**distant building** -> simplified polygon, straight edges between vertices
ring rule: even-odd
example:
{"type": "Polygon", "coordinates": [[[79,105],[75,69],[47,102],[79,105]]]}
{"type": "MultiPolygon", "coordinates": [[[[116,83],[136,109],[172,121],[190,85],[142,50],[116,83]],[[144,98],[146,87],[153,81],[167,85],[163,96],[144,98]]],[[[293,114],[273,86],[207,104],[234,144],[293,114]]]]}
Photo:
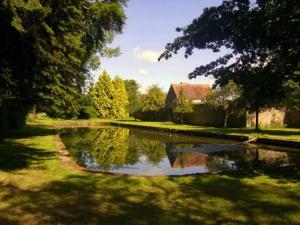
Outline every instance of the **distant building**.
{"type": "Polygon", "coordinates": [[[174,102],[177,97],[179,97],[180,90],[182,90],[184,94],[184,96],[194,104],[198,104],[202,103],[205,98],[210,91],[211,91],[211,87],[207,84],[195,84],[183,83],[177,84],[173,83],[170,87],[167,95],[165,105],[167,109],[172,109],[173,107],[174,102]]]}

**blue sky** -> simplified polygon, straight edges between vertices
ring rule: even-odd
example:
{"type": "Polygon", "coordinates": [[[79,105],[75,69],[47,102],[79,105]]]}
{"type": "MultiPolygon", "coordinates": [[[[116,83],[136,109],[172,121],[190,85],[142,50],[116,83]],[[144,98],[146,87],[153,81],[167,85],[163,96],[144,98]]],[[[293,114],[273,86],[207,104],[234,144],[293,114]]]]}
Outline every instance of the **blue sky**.
{"type": "Polygon", "coordinates": [[[101,68],[92,72],[96,79],[104,68],[111,76],[119,75],[124,79],[135,79],[141,86],[142,91],[152,84],[159,84],[166,92],[171,83],[187,82],[194,83],[213,83],[213,78],[200,77],[196,79],[189,80],[187,76],[197,66],[207,63],[223,54],[222,52],[217,54],[207,50],[196,51],[191,57],[185,59],[182,52],[168,60],[157,62],[157,58],[163,50],[166,44],[171,41],[181,33],[175,32],[175,28],[187,25],[191,23],[193,19],[201,15],[203,8],[220,4],[223,0],[130,0],[126,9],[127,20],[125,28],[123,33],[117,36],[111,46],[114,47],[120,47],[122,54],[118,58],[101,59],[101,68]]]}

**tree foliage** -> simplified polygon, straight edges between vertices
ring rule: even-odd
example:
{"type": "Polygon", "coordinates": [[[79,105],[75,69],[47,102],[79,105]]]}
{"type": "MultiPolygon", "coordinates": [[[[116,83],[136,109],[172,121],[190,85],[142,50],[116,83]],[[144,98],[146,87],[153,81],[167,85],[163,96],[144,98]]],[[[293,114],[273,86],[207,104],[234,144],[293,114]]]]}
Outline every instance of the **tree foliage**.
{"type": "Polygon", "coordinates": [[[1,29],[0,42],[0,111],[2,112],[7,105],[14,106],[16,111],[25,105],[29,106],[42,101],[54,99],[68,99],[64,102],[60,102],[56,105],[63,105],[77,97],[75,92],[79,93],[89,77],[88,71],[91,64],[95,65],[95,57],[104,55],[107,44],[113,36],[121,32],[125,22],[125,16],[123,8],[126,1],[122,0],[93,1],[85,0],[80,1],[34,0],[3,0],[0,4],[0,25],[1,29]]]}
{"type": "Polygon", "coordinates": [[[114,87],[111,79],[109,75],[106,71],[103,71],[101,75],[99,76],[98,80],[92,90],[91,93],[93,101],[93,104],[96,110],[99,117],[102,118],[107,118],[112,117],[112,106],[114,94],[114,87]]]}
{"type": "Polygon", "coordinates": [[[112,116],[116,118],[124,118],[128,117],[128,98],[127,93],[124,82],[120,77],[116,76],[113,81],[113,86],[114,90],[112,102],[112,116]]]}
{"type": "Polygon", "coordinates": [[[161,88],[157,85],[151,85],[147,90],[147,92],[142,98],[143,107],[142,105],[142,111],[146,111],[159,112],[159,110],[163,109],[165,104],[165,99],[166,95],[161,88]]]}
{"type": "Polygon", "coordinates": [[[283,100],[282,102],[282,106],[287,108],[292,109],[300,110],[300,84],[291,80],[290,80],[285,83],[284,84],[284,85],[286,96],[283,100]]]}
{"type": "Polygon", "coordinates": [[[130,116],[133,116],[138,109],[139,107],[139,102],[138,97],[139,99],[139,94],[138,90],[139,88],[139,84],[134,80],[124,80],[125,85],[128,96],[128,111],[130,116]]]}
{"type": "Polygon", "coordinates": [[[167,59],[178,52],[181,48],[185,48],[185,57],[192,55],[194,49],[210,49],[214,52],[219,52],[223,47],[232,51],[228,54],[226,54],[216,60],[204,65],[197,67],[194,71],[189,74],[189,78],[194,78],[198,76],[206,76],[213,75],[216,80],[216,85],[225,86],[231,79],[243,89],[242,94],[243,100],[247,108],[251,111],[258,111],[264,107],[271,106],[278,103],[285,95],[283,83],[289,80],[293,80],[298,83],[300,82],[299,74],[294,73],[299,66],[300,52],[300,16],[299,1],[295,0],[268,0],[264,1],[258,0],[254,1],[246,0],[224,0],[220,6],[212,7],[204,9],[203,13],[188,26],[181,28],[177,28],[177,31],[182,32],[182,36],[178,37],[171,43],[167,44],[164,53],[159,57],[167,59]]]}
{"type": "Polygon", "coordinates": [[[230,82],[226,85],[222,87],[220,86],[216,87],[213,91],[208,94],[204,102],[217,107],[222,107],[224,110],[225,115],[224,122],[224,127],[228,127],[227,126],[228,117],[233,113],[237,106],[239,102],[240,93],[240,89],[238,87],[233,81],[228,81],[230,82]]]}
{"type": "Polygon", "coordinates": [[[99,117],[102,118],[124,118],[128,116],[128,110],[127,112],[128,103],[128,99],[126,90],[124,82],[121,78],[117,76],[113,81],[107,72],[103,71],[104,72],[100,75],[91,92],[93,104],[96,110],[99,117]]]}
{"type": "Polygon", "coordinates": [[[191,101],[186,98],[184,92],[182,88],[181,88],[179,92],[179,97],[178,95],[174,102],[174,108],[173,106],[174,112],[181,114],[181,123],[183,123],[183,117],[185,113],[189,113],[193,112],[193,106],[191,101]]]}

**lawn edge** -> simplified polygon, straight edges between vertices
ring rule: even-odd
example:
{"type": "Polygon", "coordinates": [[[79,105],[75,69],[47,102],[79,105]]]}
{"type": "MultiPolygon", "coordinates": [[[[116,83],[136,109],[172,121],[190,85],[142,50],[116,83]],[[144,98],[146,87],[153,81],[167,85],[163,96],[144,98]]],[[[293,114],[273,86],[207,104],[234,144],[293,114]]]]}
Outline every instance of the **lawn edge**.
{"type": "Polygon", "coordinates": [[[233,140],[250,143],[266,144],[285,147],[300,148],[300,141],[292,140],[288,140],[272,138],[259,138],[261,137],[254,138],[253,136],[249,135],[248,135],[226,134],[221,132],[212,132],[206,131],[178,129],[174,128],[162,127],[148,125],[138,124],[133,124],[127,121],[126,123],[118,121],[110,121],[110,124],[119,126],[128,127],[143,128],[157,130],[165,132],[168,132],[184,134],[199,136],[233,140]]]}

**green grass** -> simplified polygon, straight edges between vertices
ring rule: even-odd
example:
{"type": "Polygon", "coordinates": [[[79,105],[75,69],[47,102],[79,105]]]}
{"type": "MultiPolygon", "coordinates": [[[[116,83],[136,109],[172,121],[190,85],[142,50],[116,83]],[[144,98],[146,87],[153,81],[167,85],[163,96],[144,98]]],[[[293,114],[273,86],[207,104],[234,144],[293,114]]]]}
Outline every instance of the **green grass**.
{"type": "Polygon", "coordinates": [[[118,121],[118,123],[126,124],[130,124],[142,126],[167,128],[181,130],[183,130],[205,132],[220,133],[236,135],[243,135],[255,137],[259,137],[279,139],[286,140],[293,140],[300,141],[300,128],[263,128],[257,132],[252,128],[220,128],[200,126],[180,124],[175,124],[168,122],[153,122],[137,121],[129,120],[127,121],[118,121]]]}
{"type": "Polygon", "coordinates": [[[45,120],[43,124],[36,122],[13,134],[10,138],[0,142],[0,224],[142,224],[255,224],[299,224],[300,218],[300,180],[298,171],[294,174],[281,174],[271,175],[255,173],[247,174],[237,174],[233,173],[218,175],[165,178],[122,177],[106,175],[96,175],[73,171],[63,167],[58,157],[58,153],[53,144],[53,137],[54,131],[49,125],[54,122],[45,120]]]}

